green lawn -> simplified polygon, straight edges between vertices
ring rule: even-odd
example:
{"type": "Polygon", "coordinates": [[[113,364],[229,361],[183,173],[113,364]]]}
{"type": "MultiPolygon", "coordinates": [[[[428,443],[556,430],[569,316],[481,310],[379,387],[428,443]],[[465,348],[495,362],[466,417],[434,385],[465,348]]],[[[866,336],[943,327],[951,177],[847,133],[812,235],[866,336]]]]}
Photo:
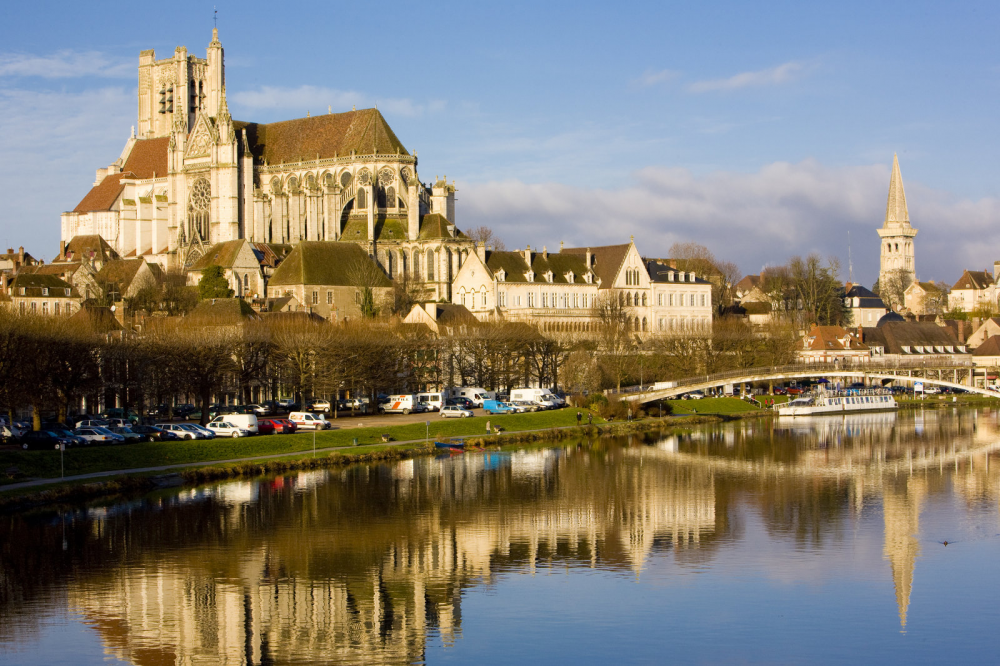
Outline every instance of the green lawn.
{"type": "Polygon", "coordinates": [[[674,415],[695,414],[731,414],[760,411],[758,407],[742,399],[730,397],[708,397],[696,400],[674,400],[668,401],[674,415]]]}
{"type": "MultiPolygon", "coordinates": [[[[276,454],[309,452],[313,445],[313,432],[304,432],[293,435],[274,435],[235,439],[219,439],[208,441],[186,441],[166,443],[139,443],[130,445],[74,448],[65,451],[65,472],[66,476],[104,471],[187,463],[196,464],[211,461],[276,454]]],[[[567,408],[561,410],[459,419],[443,419],[437,414],[428,414],[430,440],[448,437],[486,435],[486,422],[512,432],[576,425],[576,411],[583,411],[583,423],[586,424],[587,410],[567,408]]],[[[359,446],[382,444],[381,434],[389,434],[393,441],[423,440],[427,431],[425,422],[388,427],[349,427],[315,433],[316,448],[351,446],[356,437],[359,446]]],[[[34,478],[58,478],[60,474],[60,454],[56,451],[16,451],[0,451],[0,486],[21,479],[10,479],[2,472],[16,466],[22,475],[34,478]]],[[[595,412],[594,423],[605,423],[595,412]]]]}

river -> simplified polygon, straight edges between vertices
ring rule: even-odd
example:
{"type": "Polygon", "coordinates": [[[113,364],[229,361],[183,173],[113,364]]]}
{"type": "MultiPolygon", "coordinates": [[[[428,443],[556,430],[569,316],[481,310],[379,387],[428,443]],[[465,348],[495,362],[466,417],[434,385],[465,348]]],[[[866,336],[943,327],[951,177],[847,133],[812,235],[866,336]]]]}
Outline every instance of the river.
{"type": "Polygon", "coordinates": [[[779,662],[783,663],[990,662],[997,660],[1000,580],[1000,434],[997,410],[947,409],[847,416],[744,421],[624,438],[570,441],[512,451],[465,453],[175,489],[133,499],[0,516],[0,664],[79,664],[548,663],[779,662]]]}

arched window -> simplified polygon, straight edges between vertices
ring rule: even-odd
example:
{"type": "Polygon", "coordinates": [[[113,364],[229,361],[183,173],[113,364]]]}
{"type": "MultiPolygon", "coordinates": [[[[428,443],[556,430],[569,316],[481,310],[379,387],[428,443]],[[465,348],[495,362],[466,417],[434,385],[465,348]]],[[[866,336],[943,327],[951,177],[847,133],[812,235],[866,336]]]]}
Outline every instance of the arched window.
{"type": "Polygon", "coordinates": [[[385,266],[390,280],[393,276],[393,255],[391,251],[386,253],[386,262],[385,266]]]}
{"type": "Polygon", "coordinates": [[[356,201],[356,207],[359,209],[367,209],[366,191],[364,188],[360,188],[357,190],[356,201]]]}
{"type": "Polygon", "coordinates": [[[645,332],[647,331],[647,319],[644,317],[642,320],[642,331],[645,332]]]}
{"type": "Polygon", "coordinates": [[[407,256],[405,250],[400,250],[400,264],[399,262],[401,272],[404,274],[407,272],[407,256]]]}
{"type": "Polygon", "coordinates": [[[391,186],[386,189],[386,193],[385,197],[386,201],[386,206],[391,207],[395,207],[396,203],[396,196],[394,187],[391,186]]]}
{"type": "Polygon", "coordinates": [[[641,297],[642,301],[642,306],[647,306],[647,296],[644,292],[641,297]]]}
{"type": "Polygon", "coordinates": [[[623,293],[619,291],[619,305],[622,306],[625,304],[625,297],[623,293]]]}
{"type": "Polygon", "coordinates": [[[432,282],[435,278],[435,256],[433,250],[429,249],[427,251],[426,267],[427,271],[427,280],[432,282]]]}
{"type": "Polygon", "coordinates": [[[415,278],[419,279],[420,275],[420,259],[419,250],[414,249],[412,253],[412,273],[415,278]]]}
{"type": "Polygon", "coordinates": [[[194,238],[195,234],[204,241],[209,241],[209,212],[211,200],[211,187],[209,181],[204,178],[197,178],[194,183],[189,198],[188,210],[190,226],[190,238],[194,238]]]}
{"type": "Polygon", "coordinates": [[[632,304],[632,297],[631,293],[627,293],[626,295],[625,304],[627,306],[631,306],[632,304]]]}
{"type": "Polygon", "coordinates": [[[290,194],[297,194],[298,188],[298,183],[296,178],[293,176],[288,178],[287,184],[287,188],[290,194]]]}
{"type": "Polygon", "coordinates": [[[245,274],[243,278],[243,283],[244,293],[248,293],[249,287],[249,274],[245,274]]]}

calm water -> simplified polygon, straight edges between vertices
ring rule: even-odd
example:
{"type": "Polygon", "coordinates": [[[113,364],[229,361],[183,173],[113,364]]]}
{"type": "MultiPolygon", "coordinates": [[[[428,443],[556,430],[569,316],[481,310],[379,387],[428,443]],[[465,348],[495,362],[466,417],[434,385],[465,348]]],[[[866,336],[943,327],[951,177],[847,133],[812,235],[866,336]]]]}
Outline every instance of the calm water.
{"type": "Polygon", "coordinates": [[[581,442],[509,453],[470,453],[170,491],[128,502],[0,517],[0,663],[5,664],[539,663],[704,662],[997,662],[1000,612],[1000,436],[996,411],[945,410],[706,427],[681,435],[581,442]]]}

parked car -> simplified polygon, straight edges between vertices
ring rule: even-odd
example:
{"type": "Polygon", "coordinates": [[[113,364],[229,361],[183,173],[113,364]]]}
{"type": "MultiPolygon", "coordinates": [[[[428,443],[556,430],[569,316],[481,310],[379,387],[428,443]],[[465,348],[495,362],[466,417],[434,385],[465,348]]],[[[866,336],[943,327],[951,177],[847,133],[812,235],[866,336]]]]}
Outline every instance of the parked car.
{"type": "Polygon", "coordinates": [[[522,400],[523,401],[515,401],[510,403],[518,413],[541,411],[542,407],[536,403],[522,400]]]}
{"type": "Polygon", "coordinates": [[[126,410],[119,408],[108,408],[100,415],[104,420],[108,420],[109,422],[114,419],[120,419],[128,422],[135,423],[139,421],[139,415],[135,412],[131,410],[126,411],[126,410]]]}
{"type": "Polygon", "coordinates": [[[486,399],[483,403],[483,408],[486,414],[502,414],[513,413],[517,411],[515,407],[508,403],[490,399],[486,399]]]}
{"type": "Polygon", "coordinates": [[[464,409],[470,410],[474,408],[475,404],[470,399],[463,397],[455,397],[446,401],[446,405],[458,406],[464,409]]]}
{"type": "Polygon", "coordinates": [[[705,394],[699,391],[695,391],[684,394],[681,398],[687,400],[692,400],[705,398],[705,394]]]}
{"type": "Polygon", "coordinates": [[[164,431],[174,434],[178,439],[187,440],[203,439],[205,437],[199,437],[197,431],[192,431],[183,427],[183,426],[189,424],[163,423],[155,424],[155,427],[164,431]]]}
{"type": "Polygon", "coordinates": [[[320,399],[318,400],[314,400],[309,403],[307,407],[307,411],[329,413],[332,409],[330,401],[320,399]]]}
{"type": "Polygon", "coordinates": [[[20,439],[20,447],[25,450],[34,449],[58,449],[63,446],[70,446],[69,441],[54,434],[48,431],[41,430],[26,432],[20,439]]]}
{"type": "Polygon", "coordinates": [[[195,423],[187,423],[182,425],[182,427],[201,435],[201,438],[206,439],[215,439],[215,432],[202,425],[195,423]]]}
{"type": "Polygon", "coordinates": [[[137,433],[133,432],[129,427],[121,426],[109,428],[114,433],[120,435],[125,439],[125,443],[131,443],[143,441],[143,437],[137,433]]]}
{"type": "Polygon", "coordinates": [[[218,422],[225,421],[245,430],[250,434],[254,435],[258,433],[258,417],[254,414],[235,414],[221,415],[214,418],[211,422],[218,422]]]}
{"type": "Polygon", "coordinates": [[[130,428],[133,432],[139,435],[148,442],[159,441],[174,441],[179,438],[176,434],[154,426],[137,425],[130,428]]]}
{"type": "Polygon", "coordinates": [[[464,418],[473,416],[473,412],[471,410],[455,405],[446,405],[441,408],[440,412],[441,418],[464,418]]]}
{"type": "Polygon", "coordinates": [[[249,409],[246,413],[253,413],[258,416],[265,416],[269,414],[273,413],[273,411],[270,407],[265,404],[250,404],[245,406],[249,409]]]}
{"type": "Polygon", "coordinates": [[[106,420],[108,423],[107,427],[112,430],[117,427],[129,427],[133,424],[130,420],[117,418],[110,418],[106,420]]]}
{"type": "Polygon", "coordinates": [[[110,425],[108,421],[100,419],[90,419],[88,420],[84,420],[77,423],[75,427],[79,428],[83,427],[90,428],[98,427],[102,428],[106,428],[110,425]]]}
{"type": "Polygon", "coordinates": [[[176,405],[173,411],[174,415],[183,418],[188,418],[192,413],[196,411],[196,407],[192,404],[188,403],[183,403],[185,404],[176,405]]]}
{"type": "Polygon", "coordinates": [[[209,423],[207,427],[214,432],[217,437],[229,437],[236,438],[249,436],[250,432],[226,421],[215,420],[209,423]]]}
{"type": "Polygon", "coordinates": [[[51,426],[47,426],[43,429],[59,437],[61,437],[69,441],[69,446],[81,446],[87,443],[85,439],[75,434],[69,429],[62,424],[51,426]]]}
{"type": "Polygon", "coordinates": [[[297,429],[323,430],[332,428],[332,426],[322,415],[318,415],[308,412],[293,412],[289,414],[289,420],[295,424],[297,429]]]}
{"type": "Polygon", "coordinates": [[[97,444],[124,443],[126,438],[113,432],[106,428],[97,426],[90,426],[88,427],[78,427],[73,433],[87,440],[88,444],[97,444]]]}
{"type": "Polygon", "coordinates": [[[266,418],[258,420],[258,429],[261,434],[290,434],[295,432],[297,428],[296,424],[288,419],[280,418],[266,418]],[[265,432],[265,428],[270,430],[270,432],[265,432]]]}

